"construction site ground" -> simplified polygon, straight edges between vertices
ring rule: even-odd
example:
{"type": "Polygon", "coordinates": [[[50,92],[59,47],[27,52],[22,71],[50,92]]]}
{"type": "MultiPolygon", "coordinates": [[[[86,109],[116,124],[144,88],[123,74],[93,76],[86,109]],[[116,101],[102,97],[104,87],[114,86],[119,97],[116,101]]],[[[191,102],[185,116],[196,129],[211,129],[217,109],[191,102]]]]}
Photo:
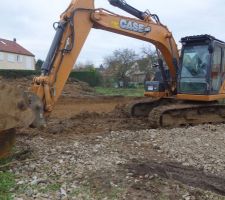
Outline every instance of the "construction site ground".
{"type": "MultiPolygon", "coordinates": [[[[36,199],[40,200],[44,199],[105,200],[109,199],[120,200],[124,199],[129,200],[160,200],[169,199],[173,200],[180,199],[188,200],[225,199],[225,124],[211,125],[207,124],[198,126],[170,129],[151,129],[147,119],[129,117],[122,110],[122,105],[143,98],[116,96],[112,97],[100,96],[85,84],[77,81],[70,81],[66,86],[63,94],[47,122],[47,127],[41,130],[29,128],[17,130],[17,137],[16,146],[8,162],[0,165],[0,171],[13,174],[16,183],[9,191],[14,199],[23,200],[36,199]]],[[[29,80],[16,80],[15,84],[19,81],[24,88],[29,80]]]]}

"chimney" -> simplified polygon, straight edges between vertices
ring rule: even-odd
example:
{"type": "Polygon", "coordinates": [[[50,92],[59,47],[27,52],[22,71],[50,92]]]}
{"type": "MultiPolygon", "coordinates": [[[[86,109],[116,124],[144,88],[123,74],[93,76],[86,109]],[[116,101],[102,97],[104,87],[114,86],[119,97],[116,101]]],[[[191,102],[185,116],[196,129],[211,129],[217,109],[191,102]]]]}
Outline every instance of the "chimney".
{"type": "Polygon", "coordinates": [[[13,41],[16,42],[16,38],[14,38],[13,41]]]}

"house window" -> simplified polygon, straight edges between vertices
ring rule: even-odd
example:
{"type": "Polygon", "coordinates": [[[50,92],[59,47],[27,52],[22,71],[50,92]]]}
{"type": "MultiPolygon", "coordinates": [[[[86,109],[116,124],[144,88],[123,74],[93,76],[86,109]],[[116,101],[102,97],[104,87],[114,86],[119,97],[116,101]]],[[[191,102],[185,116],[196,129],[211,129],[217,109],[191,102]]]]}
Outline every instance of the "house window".
{"type": "Polygon", "coordinates": [[[15,55],[13,54],[8,54],[8,61],[11,62],[15,62],[15,55]]]}
{"type": "Polygon", "coordinates": [[[23,62],[23,56],[21,55],[17,55],[16,58],[17,62],[21,62],[19,63],[23,62]]]}
{"type": "Polygon", "coordinates": [[[2,52],[0,52],[0,61],[3,61],[4,59],[4,53],[2,52]]]}

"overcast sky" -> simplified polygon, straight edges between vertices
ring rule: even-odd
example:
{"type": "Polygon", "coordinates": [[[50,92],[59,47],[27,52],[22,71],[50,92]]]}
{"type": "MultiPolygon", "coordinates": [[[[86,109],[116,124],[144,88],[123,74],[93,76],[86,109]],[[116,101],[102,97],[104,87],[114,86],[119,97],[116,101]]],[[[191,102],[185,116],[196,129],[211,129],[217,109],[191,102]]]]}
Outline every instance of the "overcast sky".
{"type": "MultiPolygon", "coordinates": [[[[9,39],[17,38],[18,43],[26,48],[36,55],[36,59],[45,59],[47,53],[55,32],[52,27],[52,23],[59,20],[59,16],[67,7],[70,3],[70,0],[2,0],[0,8],[0,38],[9,39]]],[[[172,0],[168,1],[164,0],[127,0],[127,3],[143,11],[149,9],[151,13],[156,13],[160,18],[162,23],[168,26],[168,28],[172,31],[176,41],[179,42],[180,38],[184,36],[200,34],[210,34],[220,39],[225,41],[225,0],[172,0]]],[[[92,30],[79,57],[78,62],[83,62],[90,61],[98,65],[102,63],[104,57],[108,55],[114,50],[120,48],[131,48],[138,52],[144,46],[148,45],[148,43],[99,30],[92,30]]],[[[127,15],[127,14],[110,5],[107,0],[95,0],[96,7],[103,7],[119,14],[127,15]]]]}

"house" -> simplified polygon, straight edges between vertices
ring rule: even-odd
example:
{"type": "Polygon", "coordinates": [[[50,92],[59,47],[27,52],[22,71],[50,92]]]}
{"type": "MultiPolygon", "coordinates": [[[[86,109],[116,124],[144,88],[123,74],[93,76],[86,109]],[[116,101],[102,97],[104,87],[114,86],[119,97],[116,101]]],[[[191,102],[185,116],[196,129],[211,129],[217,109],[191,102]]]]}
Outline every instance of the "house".
{"type": "Polygon", "coordinates": [[[35,70],[35,56],[30,52],[16,42],[16,38],[12,41],[0,38],[0,69],[5,69],[24,70],[35,70]]]}
{"type": "Polygon", "coordinates": [[[131,83],[144,83],[146,77],[146,73],[145,71],[141,71],[138,63],[136,62],[131,68],[131,69],[126,72],[126,75],[129,79],[131,83]]]}

